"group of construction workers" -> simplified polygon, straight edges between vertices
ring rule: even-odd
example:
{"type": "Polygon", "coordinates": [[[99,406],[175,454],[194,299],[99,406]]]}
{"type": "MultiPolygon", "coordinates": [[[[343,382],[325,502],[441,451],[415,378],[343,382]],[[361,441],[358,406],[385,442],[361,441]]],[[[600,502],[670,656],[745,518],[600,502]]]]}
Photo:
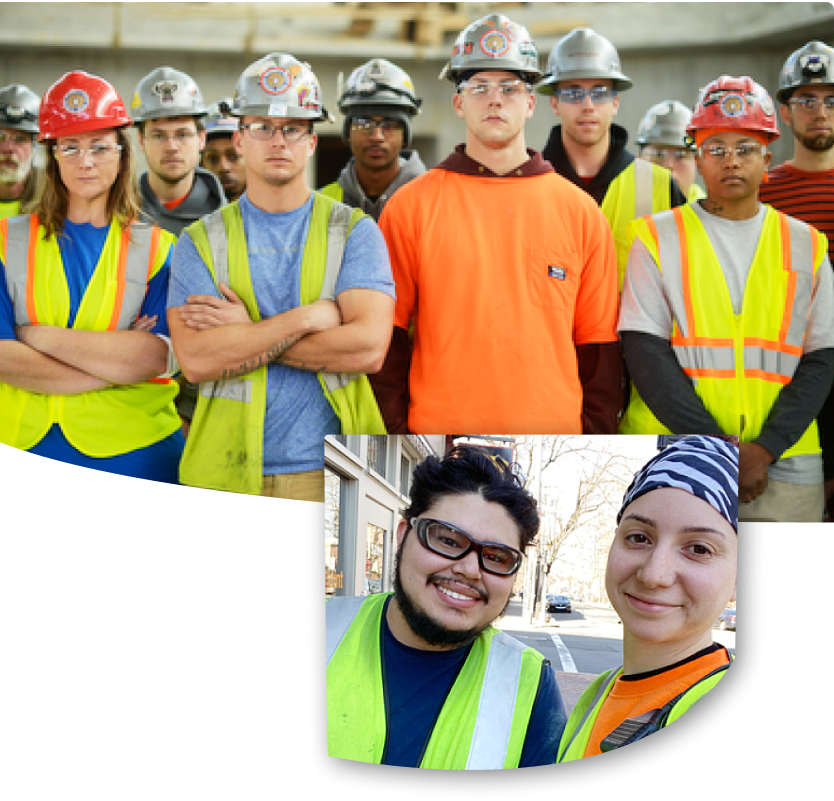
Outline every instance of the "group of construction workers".
{"type": "MultiPolygon", "coordinates": [[[[79,380],[70,388],[33,381],[4,353],[3,389],[16,424],[5,428],[4,451],[28,451],[55,422],[75,449],[90,457],[131,452],[177,434],[172,395],[186,435],[179,480],[200,490],[263,493],[265,484],[299,484],[302,499],[321,500],[323,436],[336,433],[437,433],[467,430],[573,434],[733,434],[741,437],[741,519],[757,522],[818,522],[824,518],[824,405],[834,371],[831,279],[817,198],[831,148],[826,93],[834,81],[832,49],[815,41],[790,56],[780,80],[778,112],[765,89],[750,78],[720,77],[702,90],[693,111],[674,99],[652,106],[639,126],[637,158],[626,149],[629,134],[614,122],[623,93],[632,86],[610,41],[586,27],[574,30],[554,47],[544,72],[527,29],[498,14],[475,21],[460,34],[443,75],[454,84],[453,109],[465,125],[465,143],[430,171],[411,148],[413,119],[422,106],[409,75],[391,62],[375,58],[353,71],[338,93],[351,158],[336,182],[313,193],[303,170],[318,144],[313,125],[333,119],[311,67],[288,54],[272,53],[244,70],[232,96],[208,108],[192,77],[165,66],[139,81],[129,111],[106,79],[80,72],[65,74],[41,100],[20,84],[1,90],[3,202],[5,258],[3,348],[79,380]],[[26,275],[39,267],[35,229],[61,251],[67,211],[52,204],[76,205],[63,170],[76,167],[85,190],[93,183],[85,173],[125,172],[131,148],[124,131],[133,125],[148,167],[123,211],[111,183],[97,218],[103,227],[118,222],[131,265],[137,229],[150,224],[159,280],[169,293],[148,293],[137,306],[121,296],[103,297],[100,317],[83,337],[106,325],[151,337],[162,371],[111,373],[88,364],[95,347],[78,346],[72,358],[29,334],[44,324],[82,329],[74,314],[52,320],[28,313],[47,285],[26,275]],[[109,424],[120,431],[99,448],[84,443],[89,425],[68,410],[124,393],[153,394],[153,409],[130,401],[109,424]],[[778,113],[796,134],[797,161],[813,153],[815,170],[790,169],[791,181],[768,186],[769,144],[779,136],[778,113]],[[546,96],[559,120],[541,152],[528,148],[524,129],[539,96],[546,96]],[[101,133],[115,146],[67,159],[62,141],[101,133]],[[30,170],[35,138],[48,146],[45,175],[30,170]],[[795,221],[808,209],[819,232],[795,221]],[[793,201],[806,185],[814,203],[793,201]],[[784,198],[795,218],[776,213],[784,198]]],[[[70,296],[80,303],[103,250],[86,251],[87,277],[70,296]]],[[[118,266],[116,236],[103,249],[118,266]]]]}
{"type": "MultiPolygon", "coordinates": [[[[243,70],[231,96],[207,107],[195,81],[183,72],[162,66],[140,80],[129,106],[105,78],[76,70],[64,75],[40,97],[18,83],[0,90],[0,463],[27,505],[39,500],[55,511],[56,542],[77,568],[61,598],[88,598],[89,607],[55,604],[54,615],[78,618],[103,612],[88,586],[82,554],[96,553],[119,520],[119,536],[137,545],[134,564],[147,566],[124,592],[147,593],[170,535],[185,526],[180,505],[182,486],[192,498],[263,496],[280,501],[324,501],[324,439],[329,434],[447,434],[453,430],[518,434],[675,434],[738,438],[740,445],[691,444],[681,460],[686,492],[715,515],[709,542],[686,543],[686,559],[712,561],[720,592],[711,598],[729,599],[738,529],[730,488],[738,474],[738,520],[765,523],[821,523],[825,513],[834,428],[825,415],[834,375],[834,281],[825,236],[834,236],[834,49],[812,41],[789,57],[779,78],[778,109],[764,87],[750,78],[718,77],[703,89],[692,109],[681,100],[664,100],[646,113],[637,137],[639,155],[627,151],[628,132],[614,123],[621,97],[633,85],[606,37],[583,27],[555,45],[544,71],[528,30],[498,13],[469,24],[458,37],[443,76],[465,139],[443,162],[428,170],[412,147],[419,98],[410,77],[391,62],[375,58],[357,68],[338,91],[351,156],[338,181],[314,192],[305,175],[317,147],[316,124],[334,121],[311,67],[287,53],[270,53],[243,70]],[[525,130],[540,95],[560,120],[541,150],[528,147],[525,130]],[[768,147],[779,135],[777,114],[796,138],[794,162],[772,169],[768,147]],[[133,127],[148,170],[137,176],[133,127]],[[43,145],[44,170],[34,168],[36,143],[43,145]],[[697,466],[719,465],[702,481],[697,466]]],[[[508,592],[527,535],[519,537],[475,483],[418,505],[398,531],[407,588],[390,608],[348,608],[343,633],[353,650],[334,649],[341,682],[358,654],[378,668],[378,642],[384,616],[397,648],[452,644],[408,599],[429,593],[451,619],[475,607],[487,625],[501,612],[475,584],[438,579],[429,569],[450,561],[487,576],[496,599],[508,592]],[[371,620],[372,653],[355,615],[371,620]]],[[[565,722],[558,687],[544,677],[512,707],[499,767],[552,763],[565,722]],[[549,738],[526,753],[529,721],[549,738]]],[[[451,723],[431,741],[404,743],[397,759],[424,757],[423,767],[497,766],[481,740],[449,742],[461,709],[478,709],[468,689],[435,699],[451,723]]],[[[372,673],[357,695],[339,691],[345,729],[336,735],[358,761],[385,761],[387,747],[384,719],[367,726],[361,714],[380,700],[372,673]]],[[[650,633],[638,633],[658,608],[687,602],[634,597],[635,573],[613,568],[610,589],[635,619],[625,683],[669,667],[659,650],[651,660],[637,647],[650,633]]],[[[645,521],[670,509],[656,507],[662,482],[643,489],[640,516],[628,514],[616,545],[633,565],[652,543],[672,548],[645,521]]],[[[692,641],[703,676],[727,667],[724,650],[705,644],[714,609],[704,610],[692,641]]],[[[580,736],[560,760],[598,753],[606,732],[580,736]]],[[[541,661],[504,644],[521,677],[544,676],[541,661]]],[[[490,643],[470,661],[452,661],[437,669],[479,671],[490,658],[490,643]]],[[[172,629],[166,643],[187,642],[187,624],[175,615],[153,617],[172,629]]],[[[65,720],[95,720],[86,695],[65,720]]],[[[501,495],[512,478],[488,475],[501,495]]],[[[139,655],[149,646],[138,635],[130,640],[139,655]]]]}

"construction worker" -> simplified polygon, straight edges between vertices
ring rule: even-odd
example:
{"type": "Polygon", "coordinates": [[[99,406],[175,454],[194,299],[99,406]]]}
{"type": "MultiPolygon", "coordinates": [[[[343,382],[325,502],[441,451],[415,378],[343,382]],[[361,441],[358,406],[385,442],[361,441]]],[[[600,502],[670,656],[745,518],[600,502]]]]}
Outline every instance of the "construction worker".
{"type": "Polygon", "coordinates": [[[339,110],[345,115],[343,137],[353,155],[340,174],[338,181],[323,188],[322,193],[363,211],[378,221],[385,203],[398,188],[426,170],[416,151],[409,151],[412,141],[412,117],[420,112],[421,99],[416,97],[413,83],[406,72],[391,62],[376,57],[352,72],[338,99],[339,110]]]}
{"type": "Polygon", "coordinates": [[[538,153],[525,147],[525,125],[536,107],[531,85],[541,77],[535,45],[526,29],[501,14],[491,14],[470,24],[458,37],[443,75],[454,83],[453,109],[466,126],[466,140],[445,161],[404,186],[388,201],[379,222],[388,243],[397,290],[396,327],[385,367],[373,382],[390,433],[440,433],[460,430],[571,433],[613,433],[621,403],[620,384],[621,368],[613,321],[617,305],[616,268],[613,242],[605,219],[589,197],[558,176],[538,153]],[[412,364],[409,331],[414,323],[412,364]]]}
{"type": "Polygon", "coordinates": [[[505,609],[527,545],[535,538],[540,523],[535,501],[511,469],[502,467],[479,450],[461,445],[442,458],[431,456],[415,468],[408,506],[397,529],[394,593],[332,598],[326,605],[328,755],[363,762],[409,767],[479,770],[553,765],[566,714],[552,667],[541,654],[491,626],[505,609]]]}
{"type": "MultiPolygon", "coordinates": [[[[827,235],[830,261],[834,250],[834,49],[819,41],[812,41],[790,54],[781,71],[777,96],[780,117],[793,134],[793,158],[778,166],[770,168],[759,190],[759,199],[784,213],[807,222],[827,235]]],[[[828,519],[834,519],[831,500],[834,495],[834,397],[830,394],[818,417],[824,465],[828,519]]]]}
{"type": "Polygon", "coordinates": [[[237,200],[245,189],[245,165],[242,154],[234,147],[233,136],[238,127],[237,118],[225,115],[221,109],[221,103],[231,108],[231,100],[227,99],[209,107],[204,123],[206,142],[201,157],[201,166],[216,175],[222,185],[227,201],[237,200]]]}
{"type": "Polygon", "coordinates": [[[0,219],[6,218],[30,211],[39,189],[39,175],[34,163],[40,97],[22,84],[11,84],[0,89],[0,219]]]}
{"type": "Polygon", "coordinates": [[[173,235],[141,222],[132,144],[126,132],[132,121],[112,84],[97,76],[78,71],[67,73],[46,91],[39,109],[40,141],[47,144],[44,192],[33,213],[0,221],[0,252],[3,261],[0,292],[0,442],[64,462],[130,476],[175,483],[184,440],[173,402],[177,387],[170,377],[176,367],[168,338],[165,313],[173,235]]]}
{"type": "Polygon", "coordinates": [[[601,674],[585,690],[572,711],[559,747],[559,763],[608,752],[639,740],[678,719],[724,677],[732,660],[726,648],[712,641],[712,628],[724,608],[736,599],[739,447],[717,438],[689,436],[672,443],[641,468],[627,490],[617,518],[617,527],[607,559],[606,592],[623,625],[623,666],[601,674]]]}
{"type": "Polygon", "coordinates": [[[617,251],[619,284],[621,288],[627,259],[626,228],[632,220],[686,203],[686,199],[667,169],[638,160],[626,150],[628,135],[626,130],[612,121],[619,108],[619,94],[631,88],[633,83],[621,70],[619,55],[610,41],[589,28],[576,28],[558,42],[550,53],[545,77],[537,87],[539,93],[550,97],[551,107],[562,123],[553,128],[542,154],[558,173],[591,195],[601,207],[612,229],[617,251]]]}
{"type": "Polygon", "coordinates": [[[199,87],[188,74],[169,67],[159,67],[140,80],[135,89],[131,109],[140,147],[147,161],[148,171],[140,177],[142,210],[154,223],[178,236],[186,226],[227,203],[220,181],[214,174],[198,166],[206,135],[202,121],[207,112],[199,87]]]}
{"type": "Polygon", "coordinates": [[[686,128],[692,115],[691,109],[676,100],[666,100],[652,106],[639,124],[636,142],[640,148],[638,157],[667,168],[670,172],[689,203],[704,198],[706,193],[695,181],[697,173],[695,162],[695,149],[686,135],[686,128]]]}
{"type": "Polygon", "coordinates": [[[740,436],[740,520],[821,521],[823,502],[820,446],[815,420],[834,377],[834,287],[824,234],[759,202],[758,189],[771,157],[767,145],[779,136],[775,110],[767,92],[750,78],[722,76],[703,89],[687,130],[697,146],[696,164],[707,190],[707,199],[635,222],[618,327],[634,388],[620,428],[623,434],[731,434],[740,436]]]}
{"type": "Polygon", "coordinates": [[[176,352],[187,379],[201,385],[181,470],[181,481],[193,486],[324,502],[323,436],[330,433],[385,433],[366,374],[379,369],[390,341],[394,302],[393,284],[384,241],[375,222],[361,212],[310,191],[304,171],[318,144],[313,124],[333,119],[322,103],[318,80],[308,65],[287,54],[272,53],[253,63],[239,77],[230,112],[241,122],[233,138],[246,163],[246,190],[240,199],[187,228],[175,248],[168,316],[176,352]]]}

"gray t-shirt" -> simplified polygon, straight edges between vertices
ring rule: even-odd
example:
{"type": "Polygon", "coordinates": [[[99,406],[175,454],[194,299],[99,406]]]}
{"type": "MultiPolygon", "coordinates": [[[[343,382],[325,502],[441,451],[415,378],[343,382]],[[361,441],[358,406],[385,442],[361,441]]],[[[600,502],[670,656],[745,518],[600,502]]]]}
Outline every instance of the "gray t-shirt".
{"type": "MultiPolygon", "coordinates": [[[[644,244],[638,238],[630,249],[622,294],[618,331],[636,331],[671,340],[673,322],[671,308],[666,298],[661,273],[644,244]]],[[[756,216],[747,220],[733,221],[709,213],[697,202],[690,205],[702,223],[722,267],[734,311],[740,314],[744,288],[762,230],[766,209],[762,204],[756,216]]],[[[834,278],[827,255],[817,272],[802,352],[834,347],[834,278]]],[[[822,481],[822,459],[820,454],[799,456],[779,460],[770,467],[770,476],[775,480],[801,484],[814,484],[822,481]]]]}

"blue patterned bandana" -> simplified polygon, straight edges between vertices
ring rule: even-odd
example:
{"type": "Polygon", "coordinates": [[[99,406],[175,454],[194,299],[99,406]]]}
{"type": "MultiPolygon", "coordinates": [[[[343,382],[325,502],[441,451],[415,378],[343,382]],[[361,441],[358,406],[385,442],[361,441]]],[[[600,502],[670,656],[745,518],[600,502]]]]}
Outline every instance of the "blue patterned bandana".
{"type": "Polygon", "coordinates": [[[666,487],[682,489],[709,503],[729,522],[738,534],[738,474],[739,452],[738,447],[717,437],[689,436],[672,443],[649,461],[638,471],[626,492],[617,519],[618,524],[622,518],[625,508],[640,496],[655,489],[666,487]]]}

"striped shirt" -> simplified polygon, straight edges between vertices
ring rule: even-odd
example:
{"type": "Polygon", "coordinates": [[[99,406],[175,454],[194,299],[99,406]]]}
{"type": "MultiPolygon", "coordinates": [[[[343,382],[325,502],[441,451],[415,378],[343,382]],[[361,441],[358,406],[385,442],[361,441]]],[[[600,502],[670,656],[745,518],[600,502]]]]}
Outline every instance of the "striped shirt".
{"type": "Polygon", "coordinates": [[[827,236],[829,243],[829,259],[834,255],[834,169],[809,172],[798,170],[789,161],[768,171],[766,180],[761,184],[759,192],[760,201],[768,204],[788,215],[799,219],[815,227],[827,236]]]}

